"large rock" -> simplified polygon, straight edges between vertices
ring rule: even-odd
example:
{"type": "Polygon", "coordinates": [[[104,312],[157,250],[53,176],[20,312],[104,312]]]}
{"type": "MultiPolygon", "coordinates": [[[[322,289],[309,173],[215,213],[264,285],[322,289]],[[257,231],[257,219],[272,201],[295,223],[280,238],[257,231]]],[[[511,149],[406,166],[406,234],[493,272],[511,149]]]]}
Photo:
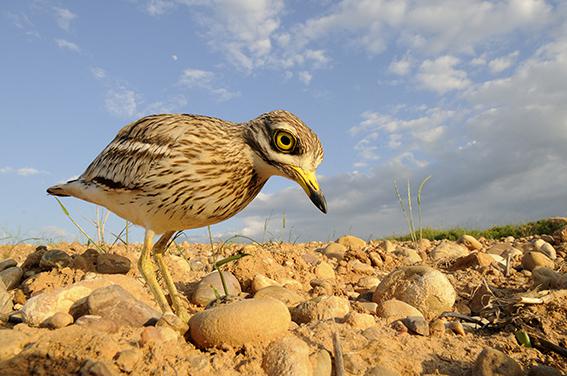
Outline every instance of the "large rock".
{"type": "MultiPolygon", "coordinates": [[[[192,295],[191,300],[193,303],[201,306],[205,306],[216,299],[218,295],[222,298],[225,294],[220,275],[218,271],[214,271],[203,278],[198,284],[192,295]]],[[[242,290],[239,282],[233,274],[227,271],[223,271],[223,277],[224,277],[229,295],[238,295],[242,290]]]]}
{"type": "Polygon", "coordinates": [[[431,259],[436,261],[446,259],[453,259],[465,256],[469,254],[469,250],[467,248],[460,245],[452,242],[444,241],[434,249],[430,254],[431,259]]]}
{"type": "Polygon", "coordinates": [[[313,374],[309,356],[310,348],[305,342],[294,336],[287,336],[271,343],[268,347],[264,356],[263,363],[263,367],[268,376],[278,376],[282,375],[291,376],[312,376],[313,374]]]}
{"type": "Polygon", "coordinates": [[[225,345],[236,346],[260,342],[268,342],[285,334],[292,322],[288,308],[279,300],[265,297],[248,299],[224,305],[217,306],[196,314],[192,316],[189,322],[191,339],[200,347],[217,347],[225,345]]]}
{"type": "Polygon", "coordinates": [[[11,259],[6,259],[0,262],[0,272],[6,269],[17,266],[17,262],[15,260],[11,259]]]}
{"type": "Polygon", "coordinates": [[[385,301],[394,298],[405,302],[418,309],[427,319],[431,319],[443,312],[451,310],[456,298],[456,293],[453,287],[445,275],[439,271],[427,266],[411,266],[404,267],[392,272],[384,278],[373,294],[373,301],[380,305],[385,301]]]}
{"type": "Polygon", "coordinates": [[[61,250],[49,250],[43,253],[40,260],[39,265],[42,269],[62,268],[69,266],[72,262],[72,258],[68,254],[61,250]]]}
{"type": "Polygon", "coordinates": [[[539,240],[534,243],[535,248],[540,252],[546,255],[549,259],[554,260],[557,258],[555,249],[552,245],[547,242],[542,240],[543,239],[537,239],[539,240]]]}
{"type": "Polygon", "coordinates": [[[1,271],[0,274],[0,278],[8,290],[16,288],[20,283],[21,279],[23,275],[23,270],[17,266],[13,266],[1,271]]]}
{"type": "Polygon", "coordinates": [[[131,261],[126,257],[120,255],[114,254],[99,254],[96,259],[96,269],[98,273],[105,274],[127,274],[131,267],[131,261]]]}
{"type": "Polygon", "coordinates": [[[367,245],[366,241],[355,236],[349,235],[344,235],[346,236],[342,236],[336,240],[336,243],[340,244],[351,250],[361,250],[367,245]]]}
{"type": "Polygon", "coordinates": [[[482,351],[477,358],[472,370],[472,376],[523,376],[523,371],[521,366],[516,361],[500,351],[487,347],[482,350],[482,351]]]}
{"type": "Polygon", "coordinates": [[[139,327],[158,320],[161,315],[161,313],[153,308],[138,300],[130,293],[118,285],[112,285],[95,290],[87,298],[86,302],[88,314],[100,316],[113,321],[120,325],[139,327]]]}
{"type": "Polygon", "coordinates": [[[329,258],[331,258],[341,261],[344,257],[347,250],[347,249],[348,248],[343,245],[335,242],[330,242],[323,250],[323,254],[329,258]]]}
{"type": "Polygon", "coordinates": [[[339,318],[342,319],[350,312],[350,306],[347,299],[335,296],[320,296],[304,302],[303,302],[294,308],[292,311],[293,320],[297,323],[307,323],[316,320],[323,320],[339,318]]]}

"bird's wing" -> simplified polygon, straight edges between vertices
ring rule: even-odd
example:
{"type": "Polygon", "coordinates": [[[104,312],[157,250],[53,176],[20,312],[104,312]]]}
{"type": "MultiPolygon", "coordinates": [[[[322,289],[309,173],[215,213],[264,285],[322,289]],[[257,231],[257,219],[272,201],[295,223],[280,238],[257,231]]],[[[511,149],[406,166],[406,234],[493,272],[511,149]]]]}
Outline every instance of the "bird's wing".
{"type": "Polygon", "coordinates": [[[151,172],[153,167],[165,158],[169,158],[175,153],[174,146],[177,140],[182,137],[187,127],[188,119],[178,115],[153,115],[145,117],[122,128],[114,139],[95,159],[81,176],[80,179],[88,183],[95,183],[116,190],[124,189],[129,190],[136,190],[142,188],[147,177],[151,172]]]}

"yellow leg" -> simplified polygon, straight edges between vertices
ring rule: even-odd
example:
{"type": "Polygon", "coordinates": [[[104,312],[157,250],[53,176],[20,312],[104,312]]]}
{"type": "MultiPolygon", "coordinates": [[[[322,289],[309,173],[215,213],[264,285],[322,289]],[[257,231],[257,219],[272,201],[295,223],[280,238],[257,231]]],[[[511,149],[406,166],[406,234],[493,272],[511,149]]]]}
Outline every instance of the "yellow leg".
{"type": "Polygon", "coordinates": [[[166,298],[157,280],[155,270],[150,257],[153,242],[154,232],[148,229],[145,233],[144,243],[141,256],[138,261],[138,267],[140,272],[147,283],[150,290],[163,312],[171,312],[171,308],[168,303],[166,298]]]}
{"type": "Polygon", "coordinates": [[[166,287],[170,296],[174,310],[177,315],[182,321],[187,322],[189,321],[189,316],[185,308],[181,304],[177,289],[164,261],[163,256],[170,240],[174,234],[174,232],[166,232],[160,238],[153,248],[152,254],[156,261],[160,272],[166,284],[166,287]]]}

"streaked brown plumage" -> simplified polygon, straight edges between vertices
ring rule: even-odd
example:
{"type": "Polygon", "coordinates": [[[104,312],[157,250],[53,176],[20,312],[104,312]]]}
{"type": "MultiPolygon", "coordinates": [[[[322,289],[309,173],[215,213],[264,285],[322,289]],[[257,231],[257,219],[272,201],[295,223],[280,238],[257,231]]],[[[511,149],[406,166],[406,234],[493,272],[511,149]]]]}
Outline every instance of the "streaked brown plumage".
{"type": "Polygon", "coordinates": [[[160,293],[151,264],[147,261],[154,233],[164,234],[154,248],[153,254],[159,254],[158,263],[176,307],[176,292],[165,266],[159,265],[163,249],[175,231],[200,227],[220,222],[234,215],[247,206],[259,192],[270,176],[280,175],[297,181],[320,210],[326,213],[326,204],[315,177],[315,171],[324,156],[318,137],[298,117],[287,111],[280,110],[266,113],[246,123],[234,123],[207,116],[180,114],[153,115],[145,117],[122,128],[114,139],[95,159],[78,179],[48,189],[49,194],[61,196],[73,196],[105,207],[122,217],[146,229],[145,247],[140,262],[140,268],[163,310],[170,309],[162,293],[160,293]]]}

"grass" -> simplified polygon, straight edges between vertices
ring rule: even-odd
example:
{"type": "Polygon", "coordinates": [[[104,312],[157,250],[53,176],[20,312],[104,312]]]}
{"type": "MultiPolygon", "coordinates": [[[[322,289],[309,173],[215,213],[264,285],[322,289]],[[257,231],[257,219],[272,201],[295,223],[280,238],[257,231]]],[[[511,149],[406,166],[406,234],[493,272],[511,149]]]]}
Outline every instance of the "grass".
{"type": "Polygon", "coordinates": [[[394,180],[394,189],[399,202],[402,213],[406,220],[409,232],[408,236],[416,246],[419,240],[423,239],[422,214],[422,200],[421,198],[423,189],[425,185],[432,177],[428,176],[423,179],[418,188],[416,199],[418,211],[418,225],[419,231],[416,229],[412,203],[414,199],[411,192],[411,187],[409,179],[407,181],[407,202],[402,198],[398,187],[397,180],[394,180]]]}
{"type": "MultiPolygon", "coordinates": [[[[422,228],[422,235],[424,239],[435,240],[458,240],[462,235],[467,234],[478,238],[483,237],[489,239],[499,239],[510,236],[518,238],[536,235],[550,235],[565,225],[544,219],[538,221],[521,224],[496,226],[483,230],[462,228],[458,227],[449,229],[444,229],[422,228]]],[[[410,234],[405,235],[388,237],[388,239],[402,241],[414,240],[410,234]]]]}

